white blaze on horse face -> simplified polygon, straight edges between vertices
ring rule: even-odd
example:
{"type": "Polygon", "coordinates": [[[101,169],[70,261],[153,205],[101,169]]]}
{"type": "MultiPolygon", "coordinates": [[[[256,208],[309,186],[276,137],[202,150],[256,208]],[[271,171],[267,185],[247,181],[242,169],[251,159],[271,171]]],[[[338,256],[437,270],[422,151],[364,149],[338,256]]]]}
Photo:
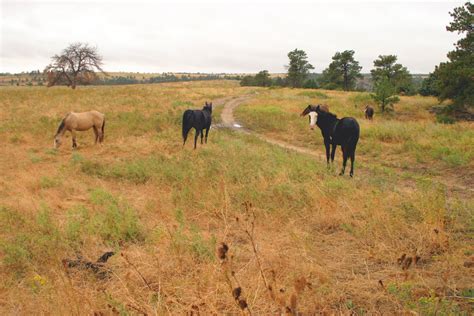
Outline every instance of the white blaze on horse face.
{"type": "Polygon", "coordinates": [[[310,128],[313,129],[316,124],[317,117],[318,115],[317,113],[313,111],[308,114],[310,118],[310,128]]]}

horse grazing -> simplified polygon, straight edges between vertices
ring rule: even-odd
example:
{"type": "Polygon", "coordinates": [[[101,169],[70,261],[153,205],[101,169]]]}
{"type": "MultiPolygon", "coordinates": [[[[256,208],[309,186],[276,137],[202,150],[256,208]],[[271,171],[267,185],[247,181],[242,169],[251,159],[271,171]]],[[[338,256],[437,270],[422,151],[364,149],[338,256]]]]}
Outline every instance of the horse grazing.
{"type": "Polygon", "coordinates": [[[79,113],[71,112],[67,114],[61,122],[56,133],[54,140],[54,147],[57,148],[61,145],[61,138],[66,131],[70,131],[72,135],[72,145],[73,149],[77,148],[76,135],[75,131],[85,131],[93,128],[95,136],[95,143],[99,142],[102,143],[104,138],[105,115],[97,111],[88,111],[79,113]]]}
{"type": "Polygon", "coordinates": [[[199,134],[201,135],[201,144],[203,144],[203,137],[204,135],[203,130],[206,129],[205,140],[206,145],[212,118],[212,102],[207,104],[207,100],[202,110],[187,110],[183,113],[182,126],[183,147],[187,139],[187,136],[191,128],[195,128],[194,149],[196,149],[196,145],[199,134]]]}
{"type": "Polygon", "coordinates": [[[374,111],[373,107],[372,107],[369,105],[367,105],[364,111],[365,115],[365,118],[371,120],[373,119],[374,111]]]}
{"type": "Polygon", "coordinates": [[[360,129],[359,125],[355,119],[350,117],[345,117],[339,120],[334,114],[324,110],[319,106],[308,106],[301,114],[301,116],[309,115],[310,119],[310,128],[313,130],[316,124],[321,130],[326,150],[326,155],[328,167],[329,167],[330,158],[333,163],[337,145],[340,145],[343,153],[343,166],[340,175],[344,175],[347,160],[350,156],[351,164],[350,176],[353,177],[354,170],[355,154],[357,143],[359,139],[360,129]],[[331,154],[329,153],[330,145],[332,145],[331,154]]]}

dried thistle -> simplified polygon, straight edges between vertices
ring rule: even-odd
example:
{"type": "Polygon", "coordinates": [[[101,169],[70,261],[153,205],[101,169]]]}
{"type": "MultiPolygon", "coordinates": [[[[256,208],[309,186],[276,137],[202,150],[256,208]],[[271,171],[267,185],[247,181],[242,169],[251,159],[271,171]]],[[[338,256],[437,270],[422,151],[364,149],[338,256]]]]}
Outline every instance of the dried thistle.
{"type": "Polygon", "coordinates": [[[380,279],[378,282],[380,286],[384,289],[385,289],[385,286],[382,280],[380,279]]]}
{"type": "Polygon", "coordinates": [[[245,299],[240,299],[238,302],[239,307],[243,310],[244,310],[249,307],[248,306],[248,305],[245,299]]]}
{"type": "Polygon", "coordinates": [[[237,287],[233,289],[232,294],[235,300],[238,300],[240,298],[242,291],[241,287],[237,287]]]}
{"type": "Polygon", "coordinates": [[[218,247],[217,252],[218,258],[222,260],[221,270],[224,276],[233,298],[235,302],[243,312],[245,309],[250,316],[252,314],[245,299],[242,294],[242,289],[240,283],[232,266],[233,255],[228,255],[229,248],[226,243],[222,242],[220,247],[218,247]],[[235,286],[232,284],[236,284],[235,286]]]}
{"type": "Polygon", "coordinates": [[[398,264],[401,265],[404,261],[406,257],[406,256],[405,252],[401,257],[397,259],[398,264]]]}
{"type": "Polygon", "coordinates": [[[417,255],[415,256],[414,257],[414,263],[415,265],[420,261],[421,257],[417,255]]]}
{"type": "Polygon", "coordinates": [[[413,260],[412,257],[407,257],[405,261],[402,268],[403,270],[407,270],[411,265],[413,260]]]}
{"type": "Polygon", "coordinates": [[[217,254],[218,254],[218,258],[225,261],[227,253],[229,249],[228,245],[226,243],[222,242],[220,247],[218,247],[217,254]]]}
{"type": "Polygon", "coordinates": [[[256,216],[254,211],[252,207],[252,202],[247,201],[241,204],[245,207],[245,213],[246,217],[244,223],[244,224],[238,222],[239,226],[247,236],[251,244],[252,248],[257,264],[258,268],[266,289],[269,289],[269,283],[264,273],[260,257],[258,253],[255,238],[255,222],[256,216]]]}
{"type": "Polygon", "coordinates": [[[152,291],[153,291],[153,289],[148,281],[138,269],[129,259],[125,254],[126,253],[121,252],[121,255],[122,257],[128,265],[132,267],[133,269],[138,275],[146,286],[152,291]]]}

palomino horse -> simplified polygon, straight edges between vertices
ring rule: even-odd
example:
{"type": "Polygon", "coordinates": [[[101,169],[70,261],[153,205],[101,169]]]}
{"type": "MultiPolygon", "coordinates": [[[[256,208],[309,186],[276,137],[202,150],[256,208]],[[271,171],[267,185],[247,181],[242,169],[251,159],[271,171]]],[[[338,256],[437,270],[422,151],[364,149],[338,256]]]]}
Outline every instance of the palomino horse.
{"type": "Polygon", "coordinates": [[[95,143],[99,142],[102,143],[104,136],[105,119],[105,115],[97,111],[90,111],[86,112],[76,113],[72,112],[68,113],[61,122],[59,126],[56,134],[54,140],[54,145],[57,149],[61,144],[61,138],[66,131],[70,131],[72,135],[72,147],[75,148],[77,147],[76,138],[76,131],[85,131],[93,128],[95,136],[95,143]]]}
{"type": "Polygon", "coordinates": [[[330,158],[333,163],[337,145],[340,145],[343,153],[343,165],[340,175],[344,175],[347,159],[351,158],[351,165],[350,176],[353,177],[354,170],[355,154],[356,147],[359,139],[360,129],[358,122],[354,118],[346,117],[339,119],[334,114],[322,109],[319,105],[315,107],[309,106],[301,113],[301,116],[309,115],[310,119],[310,128],[313,129],[316,124],[321,130],[326,150],[326,155],[328,167],[329,167],[330,158]],[[330,145],[332,146],[330,155],[330,145]]]}

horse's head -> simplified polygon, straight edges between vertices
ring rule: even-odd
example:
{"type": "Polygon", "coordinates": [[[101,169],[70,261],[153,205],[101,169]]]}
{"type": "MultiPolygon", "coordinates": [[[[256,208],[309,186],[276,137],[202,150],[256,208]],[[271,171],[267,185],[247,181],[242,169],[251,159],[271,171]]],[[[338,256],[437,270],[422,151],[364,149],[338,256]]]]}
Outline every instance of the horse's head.
{"type": "Polygon", "coordinates": [[[59,133],[55,135],[54,140],[54,148],[56,149],[60,147],[61,143],[61,138],[59,133]]]}
{"type": "Polygon", "coordinates": [[[208,112],[212,114],[212,102],[208,103],[206,100],[205,105],[203,108],[203,110],[205,110],[210,111],[208,112]]]}
{"type": "Polygon", "coordinates": [[[315,106],[313,105],[308,105],[305,109],[300,115],[301,116],[309,115],[309,119],[310,129],[313,130],[316,124],[319,111],[321,111],[320,106],[320,105],[315,106]]]}

